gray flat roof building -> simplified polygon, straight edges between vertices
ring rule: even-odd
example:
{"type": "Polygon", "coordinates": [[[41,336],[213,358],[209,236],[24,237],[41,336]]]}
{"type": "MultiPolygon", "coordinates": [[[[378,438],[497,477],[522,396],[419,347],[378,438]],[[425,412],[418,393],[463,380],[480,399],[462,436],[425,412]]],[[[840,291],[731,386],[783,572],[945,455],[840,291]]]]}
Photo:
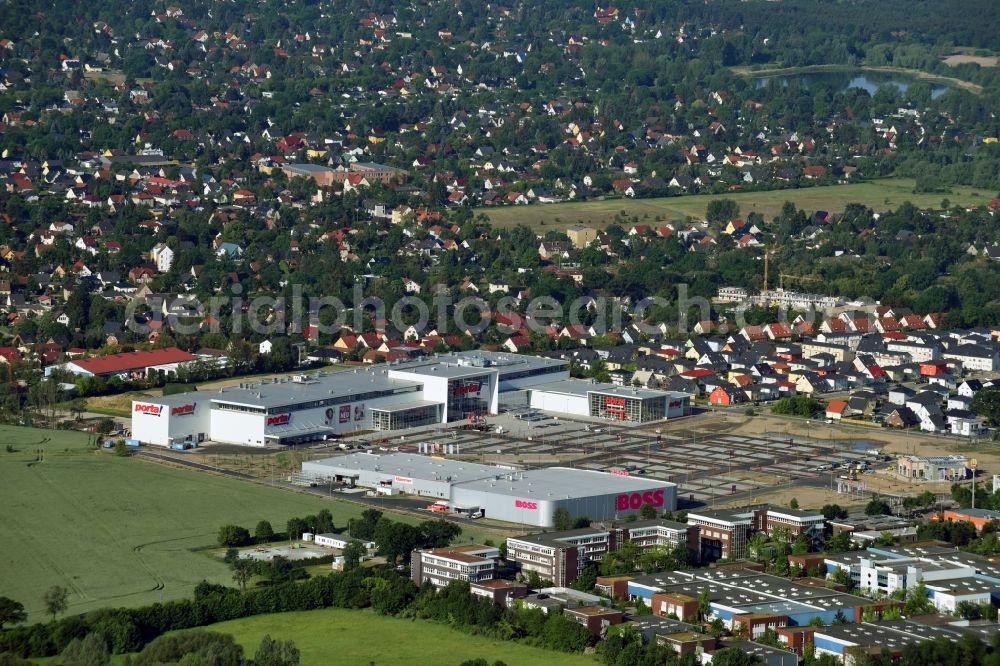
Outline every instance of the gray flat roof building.
{"type": "Polygon", "coordinates": [[[421,382],[390,378],[382,367],[331,373],[327,372],[289,377],[277,377],[254,382],[250,382],[205,393],[217,405],[238,405],[272,411],[286,411],[365,400],[395,395],[413,394],[412,400],[418,400],[422,390],[421,382]]]}
{"type": "Polygon", "coordinates": [[[616,475],[603,472],[556,467],[524,471],[516,471],[480,464],[408,453],[373,454],[369,453],[354,453],[302,463],[302,474],[320,479],[331,478],[371,488],[389,486],[408,494],[448,500],[452,508],[481,509],[486,516],[499,520],[551,528],[555,509],[565,508],[573,518],[585,516],[595,521],[638,514],[643,504],[649,504],[659,511],[676,509],[676,485],[668,482],[616,475]]]}
{"type": "Polygon", "coordinates": [[[386,476],[401,476],[415,479],[436,481],[447,480],[453,483],[485,478],[492,478],[509,472],[498,467],[408,453],[391,453],[385,454],[363,453],[351,453],[345,455],[303,462],[303,473],[314,474],[319,477],[328,477],[335,474],[342,475],[366,473],[376,473],[386,476]]]}

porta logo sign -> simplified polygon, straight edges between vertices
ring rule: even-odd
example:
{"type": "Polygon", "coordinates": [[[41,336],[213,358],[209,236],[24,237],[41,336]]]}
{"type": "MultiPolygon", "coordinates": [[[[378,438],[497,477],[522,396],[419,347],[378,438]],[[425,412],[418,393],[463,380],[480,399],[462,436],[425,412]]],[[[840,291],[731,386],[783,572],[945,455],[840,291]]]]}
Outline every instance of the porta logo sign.
{"type": "Polygon", "coordinates": [[[538,506],[537,502],[531,501],[521,500],[519,499],[515,501],[515,507],[517,508],[531,510],[537,510],[538,506]]]}
{"type": "Polygon", "coordinates": [[[188,415],[194,413],[196,405],[192,403],[178,406],[172,408],[170,412],[170,416],[188,415]]]}
{"type": "Polygon", "coordinates": [[[654,491],[648,491],[641,493],[622,494],[617,496],[617,510],[624,511],[631,509],[638,509],[644,504],[649,504],[655,508],[664,506],[664,491],[661,489],[654,491]]]}
{"type": "Polygon", "coordinates": [[[266,426],[287,425],[290,421],[290,414],[286,413],[284,414],[280,414],[267,417],[266,422],[266,426]]]}
{"type": "Polygon", "coordinates": [[[472,394],[478,394],[481,389],[481,383],[475,383],[462,386],[456,386],[453,393],[457,397],[472,394]]]}
{"type": "Polygon", "coordinates": [[[134,413],[143,413],[158,416],[162,413],[162,406],[158,405],[141,403],[136,403],[134,409],[134,413]]]}

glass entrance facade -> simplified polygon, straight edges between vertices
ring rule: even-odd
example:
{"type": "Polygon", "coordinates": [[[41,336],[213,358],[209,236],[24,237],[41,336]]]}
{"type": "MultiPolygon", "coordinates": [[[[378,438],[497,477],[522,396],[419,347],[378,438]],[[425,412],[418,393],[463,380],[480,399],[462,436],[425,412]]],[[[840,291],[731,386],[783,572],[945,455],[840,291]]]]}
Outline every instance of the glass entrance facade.
{"type": "Polygon", "coordinates": [[[426,405],[403,410],[371,409],[372,426],[374,430],[397,430],[432,424],[440,422],[441,405],[426,405]]]}
{"type": "Polygon", "coordinates": [[[490,382],[490,374],[474,377],[450,380],[448,384],[447,399],[449,421],[462,420],[474,416],[481,416],[489,412],[490,382]]]}
{"type": "Polygon", "coordinates": [[[588,393],[589,413],[591,417],[607,419],[615,421],[635,423],[643,423],[663,419],[666,414],[665,399],[660,397],[644,398],[594,392],[588,393]]]}

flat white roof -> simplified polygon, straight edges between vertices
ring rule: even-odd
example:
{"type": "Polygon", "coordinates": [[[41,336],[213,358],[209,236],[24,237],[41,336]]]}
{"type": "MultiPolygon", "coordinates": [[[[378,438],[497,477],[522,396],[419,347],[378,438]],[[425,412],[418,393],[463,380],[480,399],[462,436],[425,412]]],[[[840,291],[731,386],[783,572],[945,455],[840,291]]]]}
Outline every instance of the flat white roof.
{"type": "Polygon", "coordinates": [[[499,468],[470,462],[466,462],[408,453],[375,454],[361,452],[304,462],[303,471],[322,474],[322,470],[328,470],[327,474],[333,475],[341,471],[357,472],[361,471],[402,476],[410,478],[444,482],[451,478],[452,482],[494,477],[505,472],[499,468]]]}
{"type": "Polygon", "coordinates": [[[389,370],[431,376],[444,376],[452,378],[481,375],[496,370],[501,380],[509,375],[529,371],[546,371],[557,372],[568,369],[568,362],[564,360],[535,356],[478,350],[463,352],[452,352],[444,354],[437,354],[423,358],[400,362],[388,366],[389,370]]]}
{"type": "Polygon", "coordinates": [[[456,489],[476,491],[519,497],[534,497],[553,500],[659,489],[676,488],[675,484],[657,480],[622,476],[598,471],[559,467],[551,467],[520,472],[498,471],[505,474],[499,479],[491,477],[457,483],[456,489]]]}
{"type": "Polygon", "coordinates": [[[596,393],[626,398],[645,399],[659,398],[678,399],[689,399],[689,394],[679,392],[620,386],[609,383],[602,383],[579,379],[567,379],[538,384],[530,387],[530,390],[584,397],[591,393],[596,393]]]}

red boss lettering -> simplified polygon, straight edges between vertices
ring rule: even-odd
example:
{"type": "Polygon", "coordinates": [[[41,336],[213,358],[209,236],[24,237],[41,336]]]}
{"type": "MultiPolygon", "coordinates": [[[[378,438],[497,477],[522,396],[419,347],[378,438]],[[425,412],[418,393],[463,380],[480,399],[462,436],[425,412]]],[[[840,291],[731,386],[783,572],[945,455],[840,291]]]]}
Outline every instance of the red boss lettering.
{"type": "Polygon", "coordinates": [[[664,491],[661,489],[653,491],[647,491],[640,493],[623,494],[616,497],[616,506],[619,511],[623,511],[631,509],[639,509],[644,504],[648,504],[654,507],[662,507],[664,504],[664,491]]]}
{"type": "Polygon", "coordinates": [[[516,508],[520,508],[524,509],[535,510],[537,509],[537,504],[536,502],[521,500],[516,500],[515,503],[516,508]]]}

